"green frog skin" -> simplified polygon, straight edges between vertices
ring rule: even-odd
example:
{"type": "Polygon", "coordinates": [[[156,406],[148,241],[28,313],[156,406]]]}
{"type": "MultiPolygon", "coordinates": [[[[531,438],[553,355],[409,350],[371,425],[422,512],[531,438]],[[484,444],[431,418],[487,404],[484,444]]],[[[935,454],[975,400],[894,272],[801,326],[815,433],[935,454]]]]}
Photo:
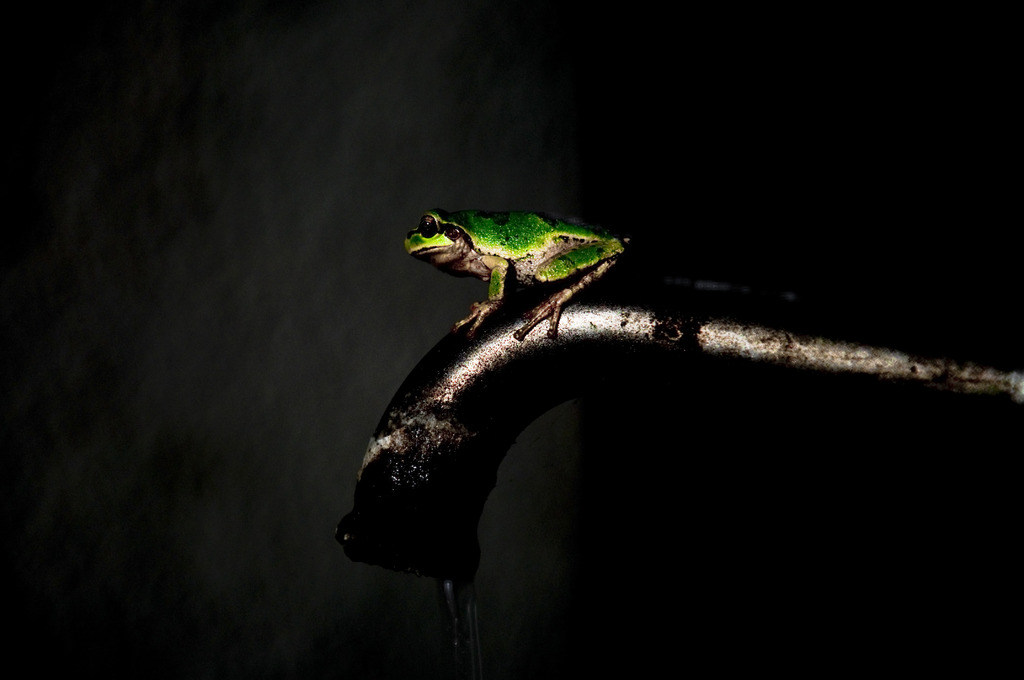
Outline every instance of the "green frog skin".
{"type": "Polygon", "coordinates": [[[472,304],[469,316],[455,323],[453,332],[466,327],[467,336],[471,338],[480,325],[504,303],[508,283],[524,287],[545,284],[558,286],[556,291],[527,314],[525,324],[514,332],[514,337],[521,342],[541,321],[549,320],[548,338],[556,338],[562,308],[573,296],[605,274],[624,250],[626,242],[599,227],[565,220],[534,212],[491,212],[476,210],[451,211],[431,210],[421,217],[418,227],[407,235],[404,245],[408,253],[456,276],[472,276],[488,282],[487,300],[472,304]]]}

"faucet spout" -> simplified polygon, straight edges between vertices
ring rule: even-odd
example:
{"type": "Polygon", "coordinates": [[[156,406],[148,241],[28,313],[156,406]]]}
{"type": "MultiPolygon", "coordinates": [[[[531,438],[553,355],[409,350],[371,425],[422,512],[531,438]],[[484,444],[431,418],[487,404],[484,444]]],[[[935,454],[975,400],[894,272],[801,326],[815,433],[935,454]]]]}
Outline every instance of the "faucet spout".
{"type": "Polygon", "coordinates": [[[1024,402],[1024,375],[945,359],[924,359],[893,350],[800,335],[783,330],[721,318],[706,318],[622,304],[574,304],[564,310],[556,339],[533,333],[520,342],[513,335],[521,322],[513,312],[494,316],[473,341],[451,333],[435,346],[405,380],[382,417],[368,447],[357,481],[354,509],[339,522],[336,537],[351,559],[427,576],[467,581],[475,575],[481,555],[476,530],[487,496],[494,487],[498,466],[519,433],[535,418],[563,401],[585,395],[607,379],[643,375],[645,380],[670,378],[689,362],[728,359],[826,373],[871,375],[882,381],[906,382],[958,392],[1008,396],[1018,403],[1024,402]]]}

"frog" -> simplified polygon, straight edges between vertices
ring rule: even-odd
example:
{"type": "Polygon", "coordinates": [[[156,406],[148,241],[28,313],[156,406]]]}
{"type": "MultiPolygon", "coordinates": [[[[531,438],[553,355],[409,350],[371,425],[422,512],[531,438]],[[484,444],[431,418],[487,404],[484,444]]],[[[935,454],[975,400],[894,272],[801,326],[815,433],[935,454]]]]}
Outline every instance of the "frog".
{"type": "Polygon", "coordinates": [[[485,320],[501,308],[505,301],[507,291],[515,286],[525,288],[540,284],[553,286],[557,290],[525,315],[526,323],[513,332],[515,339],[522,342],[543,320],[548,320],[547,338],[556,339],[563,306],[577,294],[605,275],[625,250],[628,239],[617,237],[604,228],[575,220],[559,218],[544,212],[464,210],[449,212],[435,208],[422,214],[418,226],[407,233],[404,245],[408,253],[452,275],[475,277],[488,282],[487,298],[471,306],[469,315],[453,324],[452,332],[463,331],[471,339],[485,320]]]}

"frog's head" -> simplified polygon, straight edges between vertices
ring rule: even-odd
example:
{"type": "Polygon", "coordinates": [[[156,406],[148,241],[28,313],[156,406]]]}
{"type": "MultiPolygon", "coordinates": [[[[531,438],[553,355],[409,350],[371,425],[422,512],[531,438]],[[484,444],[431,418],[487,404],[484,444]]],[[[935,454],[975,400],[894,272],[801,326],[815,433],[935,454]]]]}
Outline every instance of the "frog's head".
{"type": "Polygon", "coordinates": [[[429,261],[436,265],[442,265],[459,259],[471,251],[473,247],[464,227],[451,219],[448,213],[440,210],[426,212],[421,218],[418,227],[408,233],[404,243],[406,251],[415,257],[429,261]]]}

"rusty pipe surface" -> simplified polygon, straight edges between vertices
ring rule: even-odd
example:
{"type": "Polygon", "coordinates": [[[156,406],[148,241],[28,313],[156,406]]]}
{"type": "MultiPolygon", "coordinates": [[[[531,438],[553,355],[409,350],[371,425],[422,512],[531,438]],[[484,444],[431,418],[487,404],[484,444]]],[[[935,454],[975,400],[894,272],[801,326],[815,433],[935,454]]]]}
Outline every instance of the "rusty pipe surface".
{"type": "Polygon", "coordinates": [[[514,340],[513,331],[522,323],[513,313],[498,317],[471,341],[459,334],[449,334],[414,368],[391,402],[370,441],[357,480],[354,509],[339,522],[336,537],[351,559],[427,576],[472,579],[480,560],[476,529],[487,496],[494,487],[498,466],[518,434],[534,419],[559,403],[588,393],[611,376],[644,376],[645,381],[672,374],[661,369],[693,360],[731,359],[824,373],[866,375],[882,380],[962,393],[993,395],[1024,404],[1024,374],[938,358],[924,358],[889,349],[826,339],[724,318],[700,318],[641,306],[579,303],[564,310],[556,340],[534,332],[523,341],[514,340]]]}

